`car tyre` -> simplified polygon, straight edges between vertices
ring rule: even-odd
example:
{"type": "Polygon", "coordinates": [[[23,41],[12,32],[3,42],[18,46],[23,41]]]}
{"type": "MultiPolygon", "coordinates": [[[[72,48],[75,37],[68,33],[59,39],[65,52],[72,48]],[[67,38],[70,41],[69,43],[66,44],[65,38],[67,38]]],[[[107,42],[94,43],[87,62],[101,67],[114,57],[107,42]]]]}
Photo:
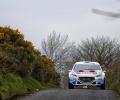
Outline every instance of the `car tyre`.
{"type": "Polygon", "coordinates": [[[74,86],[70,84],[68,86],[69,89],[74,89],[74,86]]]}
{"type": "Polygon", "coordinates": [[[99,87],[104,90],[105,88],[105,78],[104,80],[104,84],[99,87]]]}

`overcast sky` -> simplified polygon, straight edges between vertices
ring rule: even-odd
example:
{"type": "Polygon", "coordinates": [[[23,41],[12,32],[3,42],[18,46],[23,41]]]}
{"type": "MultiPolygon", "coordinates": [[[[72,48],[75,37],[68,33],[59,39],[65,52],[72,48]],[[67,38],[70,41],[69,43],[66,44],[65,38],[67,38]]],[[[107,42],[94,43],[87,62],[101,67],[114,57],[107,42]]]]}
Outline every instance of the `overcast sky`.
{"type": "Polygon", "coordinates": [[[25,39],[32,41],[35,46],[40,47],[41,40],[47,36],[47,34],[48,34],[54,30],[59,33],[63,34],[67,34],[69,35],[69,39],[72,41],[78,42],[82,40],[90,37],[94,37],[103,35],[105,36],[109,36],[113,38],[119,38],[120,36],[120,19],[114,19],[103,16],[97,15],[92,13],[91,10],[92,8],[96,8],[107,11],[111,11],[120,12],[120,3],[116,0],[0,0],[0,24],[1,26],[6,25],[16,29],[17,28],[25,35],[25,39]]]}

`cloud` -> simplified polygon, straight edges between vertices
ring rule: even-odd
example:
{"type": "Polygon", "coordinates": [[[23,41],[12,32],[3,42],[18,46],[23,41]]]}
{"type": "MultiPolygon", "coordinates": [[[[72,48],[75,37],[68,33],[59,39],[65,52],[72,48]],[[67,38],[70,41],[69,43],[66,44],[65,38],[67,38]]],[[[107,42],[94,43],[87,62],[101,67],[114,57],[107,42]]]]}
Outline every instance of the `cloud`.
{"type": "Polygon", "coordinates": [[[115,18],[120,18],[120,13],[112,12],[102,10],[96,9],[92,9],[92,11],[93,13],[105,16],[115,18]]]}

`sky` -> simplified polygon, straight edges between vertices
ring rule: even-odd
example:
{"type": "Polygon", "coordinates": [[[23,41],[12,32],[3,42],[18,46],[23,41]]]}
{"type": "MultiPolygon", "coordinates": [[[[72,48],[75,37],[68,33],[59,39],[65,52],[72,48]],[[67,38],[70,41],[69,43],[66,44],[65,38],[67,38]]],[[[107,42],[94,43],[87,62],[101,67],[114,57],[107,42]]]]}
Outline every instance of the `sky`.
{"type": "Polygon", "coordinates": [[[38,48],[40,48],[41,42],[44,38],[46,38],[48,34],[54,31],[58,33],[64,34],[68,34],[70,42],[71,41],[73,41],[78,43],[82,40],[84,40],[87,38],[99,36],[110,36],[108,37],[119,39],[120,35],[120,19],[108,18],[109,17],[99,15],[92,13],[91,9],[95,8],[107,11],[120,12],[120,3],[116,0],[0,0],[0,26],[10,26],[15,29],[19,29],[24,35],[26,39],[32,41],[34,45],[38,48]]]}

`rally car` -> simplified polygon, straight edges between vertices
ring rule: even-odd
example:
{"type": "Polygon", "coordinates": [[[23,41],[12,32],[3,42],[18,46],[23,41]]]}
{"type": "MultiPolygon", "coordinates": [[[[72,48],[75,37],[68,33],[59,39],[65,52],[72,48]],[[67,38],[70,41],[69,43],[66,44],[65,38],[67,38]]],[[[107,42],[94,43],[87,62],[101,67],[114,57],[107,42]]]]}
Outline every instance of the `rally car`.
{"type": "Polygon", "coordinates": [[[105,89],[105,71],[102,70],[102,68],[98,62],[84,61],[82,62],[76,62],[73,67],[72,70],[69,71],[69,79],[68,83],[69,89],[71,89],[75,87],[80,86],[84,88],[93,87],[100,87],[101,89],[105,89]]]}

